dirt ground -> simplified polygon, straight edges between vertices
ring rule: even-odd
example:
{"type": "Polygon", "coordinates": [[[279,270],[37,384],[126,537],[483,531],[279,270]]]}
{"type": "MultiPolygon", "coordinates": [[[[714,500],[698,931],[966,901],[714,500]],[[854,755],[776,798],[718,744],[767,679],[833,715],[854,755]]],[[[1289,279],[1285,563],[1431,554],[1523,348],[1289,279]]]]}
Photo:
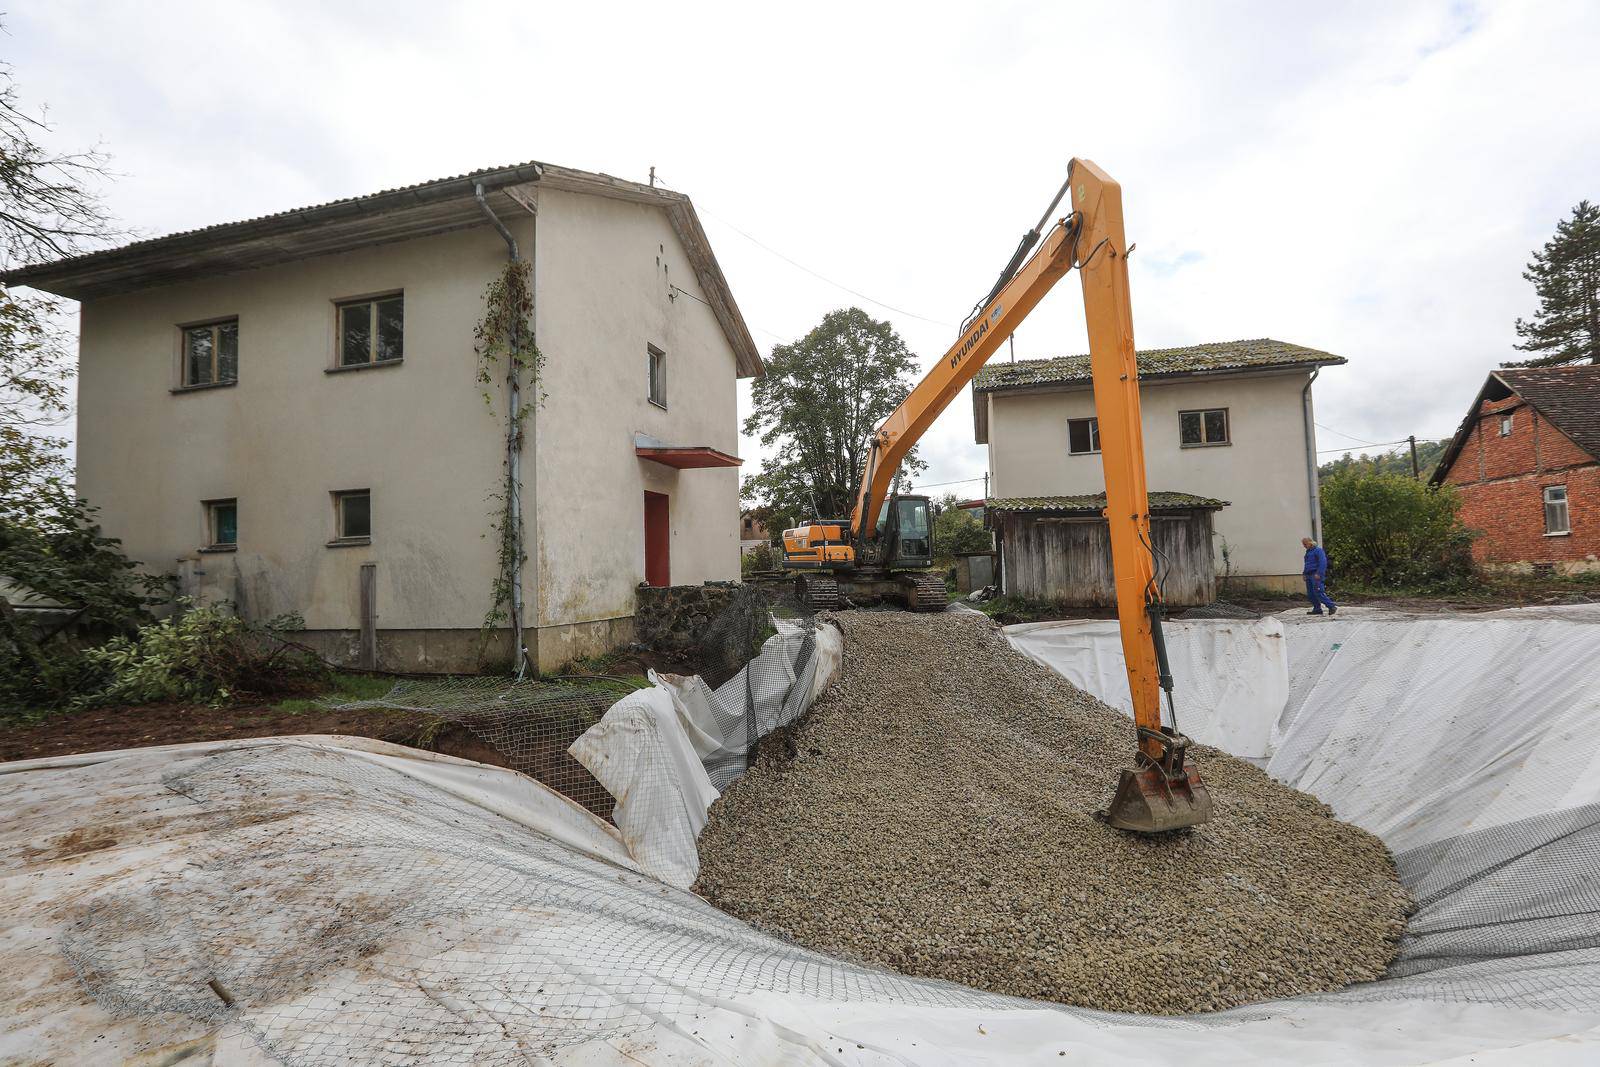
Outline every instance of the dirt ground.
{"type": "MultiPolygon", "coordinates": [[[[327,708],[292,711],[269,705],[209,707],[182,703],[95,708],[73,713],[65,712],[32,724],[0,726],[0,762],[31,759],[77,753],[192,742],[303,734],[332,734],[362,736],[421,748],[422,735],[416,714],[408,712],[365,710],[343,712],[327,708]]],[[[457,727],[436,734],[426,748],[506,767],[505,759],[457,727]]]]}

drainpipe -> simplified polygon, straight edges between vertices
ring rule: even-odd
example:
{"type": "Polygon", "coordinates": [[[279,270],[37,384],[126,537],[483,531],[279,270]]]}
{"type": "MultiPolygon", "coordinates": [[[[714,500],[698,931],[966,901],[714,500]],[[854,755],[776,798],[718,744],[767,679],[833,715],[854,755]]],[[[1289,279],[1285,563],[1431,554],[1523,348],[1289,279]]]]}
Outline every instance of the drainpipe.
{"type": "MultiPolygon", "coordinates": [[[[510,620],[518,664],[517,677],[520,681],[526,673],[528,656],[523,637],[523,598],[522,581],[523,533],[521,498],[522,481],[521,464],[522,437],[521,424],[520,370],[518,361],[514,356],[508,359],[506,382],[508,398],[507,405],[506,461],[509,469],[507,521],[511,524],[510,534],[513,556],[510,578],[510,620]]],[[[474,195],[483,213],[507,245],[509,258],[513,263],[520,258],[517,243],[513,235],[488,204],[483,184],[476,183],[474,195]]],[[[513,354],[520,348],[515,322],[510,340],[513,354]]],[[[530,261],[530,292],[533,281],[530,261]]]]}
{"type": "Polygon", "coordinates": [[[1315,366],[1302,392],[1302,401],[1311,527],[1311,536],[1319,545],[1322,539],[1317,458],[1315,447],[1314,422],[1311,395],[1311,388],[1321,370],[1315,366]]]}

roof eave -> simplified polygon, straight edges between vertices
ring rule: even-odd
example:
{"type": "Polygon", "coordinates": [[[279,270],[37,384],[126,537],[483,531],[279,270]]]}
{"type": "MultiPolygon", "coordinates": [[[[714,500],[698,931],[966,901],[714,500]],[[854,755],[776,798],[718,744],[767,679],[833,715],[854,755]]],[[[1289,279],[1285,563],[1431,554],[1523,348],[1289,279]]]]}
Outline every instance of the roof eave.
{"type": "MultiPolygon", "coordinates": [[[[1325,366],[1345,365],[1349,362],[1345,357],[1333,357],[1326,359],[1309,360],[1242,367],[1212,368],[1167,372],[1140,372],[1140,382],[1165,382],[1222,376],[1237,377],[1265,376],[1311,370],[1325,366]]],[[[974,383],[973,394],[1076,391],[1092,388],[1092,378],[1073,378],[1048,381],[984,386],[974,383]]]]}

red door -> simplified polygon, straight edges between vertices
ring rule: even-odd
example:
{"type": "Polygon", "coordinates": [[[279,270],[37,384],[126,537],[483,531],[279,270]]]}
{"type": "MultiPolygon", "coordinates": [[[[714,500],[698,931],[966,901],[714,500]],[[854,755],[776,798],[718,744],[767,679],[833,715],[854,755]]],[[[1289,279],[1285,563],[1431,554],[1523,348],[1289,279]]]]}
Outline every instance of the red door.
{"type": "Polygon", "coordinates": [[[669,495],[645,491],[644,496],[645,551],[645,579],[648,586],[663,587],[670,585],[670,542],[669,495]]]}

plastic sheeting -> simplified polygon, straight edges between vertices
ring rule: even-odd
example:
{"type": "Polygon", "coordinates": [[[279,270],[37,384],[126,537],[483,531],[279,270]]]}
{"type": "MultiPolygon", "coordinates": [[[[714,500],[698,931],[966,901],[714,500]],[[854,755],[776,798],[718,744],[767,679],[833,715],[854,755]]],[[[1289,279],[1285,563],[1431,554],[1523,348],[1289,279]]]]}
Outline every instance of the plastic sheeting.
{"type": "MultiPolygon", "coordinates": [[[[1164,623],[1180,728],[1194,739],[1248,759],[1269,756],[1273,731],[1288,696],[1289,660],[1282,624],[1275,618],[1252,620],[1175,620],[1164,623]]],[[[1096,619],[1022,624],[1004,628],[1012,647],[1062,674],[1069,681],[1132,717],[1132,704],[1117,621],[1096,619]]]]}
{"type": "Polygon", "coordinates": [[[672,886],[687,890],[698,874],[697,838],[718,795],[744,772],[748,749],[757,739],[799,717],[821,693],[837,669],[842,653],[842,636],[834,626],[803,626],[775,619],[777,633],[765,642],[758,656],[715,691],[698,676],[648,674],[653,688],[625,696],[571,746],[569,750],[617,800],[612,817],[629,851],[646,872],[672,886]]]}
{"type": "Polygon", "coordinates": [[[1570,779],[1594,752],[1562,725],[1568,708],[1540,705],[1503,680],[1500,707],[1449,705],[1437,686],[1404,684],[1382,708],[1349,698],[1361,676],[1417,677],[1419,664],[1469,651],[1493,665],[1496,640],[1535,658],[1548,646],[1587,654],[1563,666],[1595,685],[1596,630],[1554,631],[1533,642],[1512,631],[1433,628],[1431,638],[1378,631],[1359,677],[1345,675],[1338,660],[1367,645],[1359,618],[1343,633],[1302,633],[1288,624],[1294,714],[1283,714],[1277,753],[1333,789],[1331,803],[1358,806],[1413,842],[1396,859],[1420,906],[1390,978],[1329,995],[1265,1003],[1183,1021],[1101,1014],[1006,998],[832,960],[764,936],[639,870],[615,830],[515,773],[352,739],[300,738],[185,746],[0,766],[0,1004],[0,1059],[96,1063],[469,1063],[632,1064],[1371,1063],[1576,1064],[1600,1061],[1600,783],[1570,779]],[[1355,739],[1374,729],[1423,760],[1452,761],[1463,778],[1489,767],[1501,783],[1480,804],[1365,802],[1361,792],[1390,790],[1385,762],[1355,739]],[[1518,719],[1527,743],[1498,743],[1490,717],[1518,719]],[[1480,732],[1492,740],[1475,756],[1470,743],[1480,732]],[[1559,741],[1577,753],[1543,753],[1559,741]]]}

